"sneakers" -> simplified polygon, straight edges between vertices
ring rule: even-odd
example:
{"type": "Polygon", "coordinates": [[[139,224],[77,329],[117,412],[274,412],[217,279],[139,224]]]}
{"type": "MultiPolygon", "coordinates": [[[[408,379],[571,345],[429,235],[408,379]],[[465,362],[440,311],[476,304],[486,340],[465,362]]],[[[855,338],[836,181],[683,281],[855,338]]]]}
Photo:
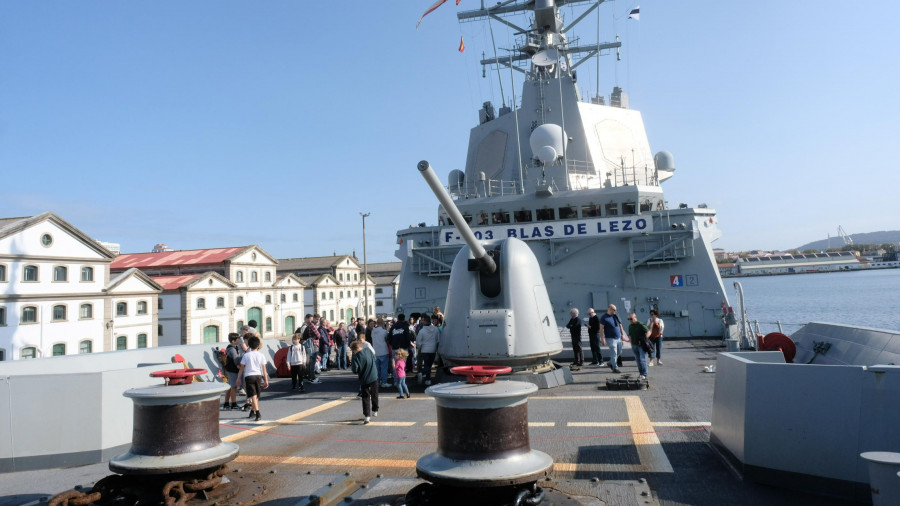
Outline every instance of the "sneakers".
{"type": "Polygon", "coordinates": [[[648,367],[652,367],[654,365],[652,359],[648,361],[648,367]]]}
{"type": "Polygon", "coordinates": [[[404,399],[404,396],[403,395],[399,395],[398,397],[397,395],[397,399],[404,399]]]}
{"type": "Polygon", "coordinates": [[[641,380],[647,380],[647,376],[643,375],[640,375],[639,378],[641,380]]]}
{"type": "Polygon", "coordinates": [[[655,364],[660,366],[664,364],[660,361],[662,360],[657,359],[655,364]]]}
{"type": "Polygon", "coordinates": [[[373,411],[373,413],[372,413],[374,417],[377,417],[378,415],[378,411],[373,411]]]}
{"type": "Polygon", "coordinates": [[[321,383],[321,380],[318,378],[316,378],[308,382],[311,382],[309,383],[317,384],[321,383]]]}
{"type": "Polygon", "coordinates": [[[592,362],[588,365],[591,366],[596,366],[600,365],[599,362],[592,362]]]}
{"type": "Polygon", "coordinates": [[[368,416],[364,418],[364,422],[362,423],[366,424],[369,424],[370,422],[370,416],[369,418],[368,416]]]}

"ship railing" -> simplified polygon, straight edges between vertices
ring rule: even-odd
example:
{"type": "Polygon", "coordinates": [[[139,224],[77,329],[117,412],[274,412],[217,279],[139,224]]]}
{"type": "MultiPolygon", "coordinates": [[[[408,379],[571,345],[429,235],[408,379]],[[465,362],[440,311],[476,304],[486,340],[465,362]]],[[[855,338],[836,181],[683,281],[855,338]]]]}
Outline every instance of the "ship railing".
{"type": "Polygon", "coordinates": [[[758,320],[749,320],[750,327],[754,330],[756,334],[766,335],[772,332],[778,332],[783,334],[790,335],[806,325],[805,323],[790,323],[779,320],[772,322],[761,322],[758,320]]]}
{"type": "Polygon", "coordinates": [[[649,186],[659,186],[659,181],[655,170],[649,167],[618,167],[606,174],[614,186],[638,185],[649,186]]]}
{"type": "Polygon", "coordinates": [[[506,180],[488,179],[484,181],[478,181],[462,185],[449,187],[448,191],[453,198],[477,198],[508,195],[513,195],[521,193],[522,189],[520,181],[514,180],[506,180]]]}

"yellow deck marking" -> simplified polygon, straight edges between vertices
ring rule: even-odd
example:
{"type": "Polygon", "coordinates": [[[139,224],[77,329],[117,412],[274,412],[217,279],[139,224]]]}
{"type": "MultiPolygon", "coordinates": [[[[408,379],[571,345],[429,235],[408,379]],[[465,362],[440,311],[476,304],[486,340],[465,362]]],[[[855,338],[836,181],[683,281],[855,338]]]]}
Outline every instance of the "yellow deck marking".
{"type": "Polygon", "coordinates": [[[429,427],[435,427],[438,425],[437,422],[426,422],[424,425],[424,426],[429,427]]]}
{"type": "Polygon", "coordinates": [[[634,442],[636,446],[641,466],[645,468],[645,472],[661,472],[670,473],[674,471],[662,447],[651,421],[638,396],[627,396],[625,399],[626,409],[631,426],[634,442]]]}
{"type": "Polygon", "coordinates": [[[222,438],[222,441],[232,442],[273,429],[281,425],[291,423],[312,415],[338,406],[350,401],[347,400],[335,400],[289,416],[275,421],[273,424],[266,425],[254,426],[254,430],[247,430],[222,438]]]}
{"type": "Polygon", "coordinates": [[[390,459],[369,459],[347,458],[305,457],[289,457],[257,456],[239,455],[234,462],[253,464],[267,464],[271,465],[282,464],[329,466],[350,467],[348,466],[367,467],[415,468],[416,460],[390,459]]]}

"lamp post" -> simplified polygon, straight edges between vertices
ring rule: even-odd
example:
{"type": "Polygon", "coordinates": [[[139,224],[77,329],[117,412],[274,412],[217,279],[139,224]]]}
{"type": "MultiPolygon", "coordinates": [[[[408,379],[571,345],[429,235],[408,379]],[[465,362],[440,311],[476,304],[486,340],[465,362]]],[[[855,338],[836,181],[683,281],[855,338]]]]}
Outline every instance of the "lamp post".
{"type": "Polygon", "coordinates": [[[361,212],[360,214],[362,218],[363,232],[363,242],[364,264],[364,286],[365,308],[364,306],[365,321],[367,322],[369,318],[368,293],[367,286],[368,282],[367,269],[366,238],[366,228],[365,223],[366,217],[370,216],[371,212],[363,213],[361,212]]]}

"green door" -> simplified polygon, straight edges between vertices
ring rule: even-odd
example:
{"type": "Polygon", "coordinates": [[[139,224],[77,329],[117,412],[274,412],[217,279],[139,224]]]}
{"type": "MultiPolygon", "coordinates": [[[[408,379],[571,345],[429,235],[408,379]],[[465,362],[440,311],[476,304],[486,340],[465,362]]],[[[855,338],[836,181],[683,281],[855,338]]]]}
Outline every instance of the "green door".
{"type": "Polygon", "coordinates": [[[293,316],[287,316],[285,319],[284,334],[289,335],[293,334],[294,330],[296,329],[295,324],[295,320],[293,316]]]}
{"type": "Polygon", "coordinates": [[[347,319],[346,321],[349,327],[350,324],[353,320],[353,309],[351,308],[352,309],[347,309],[347,313],[346,315],[347,319]]]}
{"type": "Polygon", "coordinates": [[[219,341],[219,330],[217,326],[210,325],[203,329],[203,343],[215,343],[219,341]]]}
{"type": "Polygon", "coordinates": [[[257,307],[253,307],[248,309],[247,317],[249,322],[251,320],[255,320],[257,323],[257,331],[259,331],[262,336],[263,321],[261,308],[257,307]]]}

